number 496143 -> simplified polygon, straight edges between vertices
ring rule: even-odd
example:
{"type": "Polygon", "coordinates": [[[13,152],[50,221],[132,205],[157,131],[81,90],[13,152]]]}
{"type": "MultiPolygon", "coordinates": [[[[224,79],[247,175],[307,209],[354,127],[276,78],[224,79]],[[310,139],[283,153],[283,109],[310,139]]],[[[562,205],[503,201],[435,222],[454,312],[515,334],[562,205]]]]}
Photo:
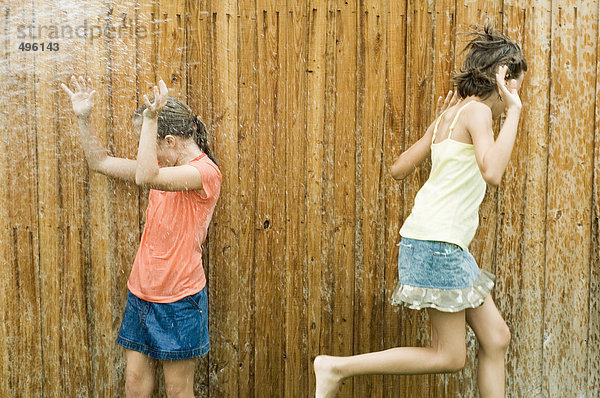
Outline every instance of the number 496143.
{"type": "Polygon", "coordinates": [[[18,48],[19,50],[24,51],[59,51],[59,43],[54,42],[40,43],[31,43],[21,42],[18,48]]]}

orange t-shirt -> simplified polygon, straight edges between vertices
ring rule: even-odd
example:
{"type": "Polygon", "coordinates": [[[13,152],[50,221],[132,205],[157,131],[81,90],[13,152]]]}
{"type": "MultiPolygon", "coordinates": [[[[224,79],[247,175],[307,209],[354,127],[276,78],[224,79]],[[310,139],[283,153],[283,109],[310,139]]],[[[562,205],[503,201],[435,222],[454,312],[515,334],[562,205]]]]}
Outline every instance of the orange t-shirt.
{"type": "Polygon", "coordinates": [[[131,293],[146,301],[161,303],[169,303],[197,293],[205,286],[206,280],[202,264],[202,245],[206,238],[209,224],[219,195],[222,178],[219,168],[203,153],[188,164],[198,169],[202,177],[202,192],[194,191],[171,191],[150,190],[148,206],[146,212],[146,222],[137,254],[129,278],[127,285],[131,293]]]}

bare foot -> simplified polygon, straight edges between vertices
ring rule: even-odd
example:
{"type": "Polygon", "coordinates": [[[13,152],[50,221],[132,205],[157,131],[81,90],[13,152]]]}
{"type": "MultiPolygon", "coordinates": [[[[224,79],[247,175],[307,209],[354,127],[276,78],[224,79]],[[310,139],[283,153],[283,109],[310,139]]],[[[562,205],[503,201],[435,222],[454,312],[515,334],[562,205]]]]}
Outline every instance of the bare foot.
{"type": "Polygon", "coordinates": [[[335,397],[339,389],[342,378],[335,370],[333,366],[333,357],[321,355],[316,357],[314,361],[314,369],[316,377],[316,398],[331,398],[335,397]]]}

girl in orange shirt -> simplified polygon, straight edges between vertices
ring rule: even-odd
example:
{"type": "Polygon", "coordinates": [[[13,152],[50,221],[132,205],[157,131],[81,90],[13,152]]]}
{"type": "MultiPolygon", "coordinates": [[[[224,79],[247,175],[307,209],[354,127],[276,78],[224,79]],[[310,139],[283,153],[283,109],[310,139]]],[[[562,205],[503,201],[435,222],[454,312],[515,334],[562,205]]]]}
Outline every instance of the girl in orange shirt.
{"type": "Polygon", "coordinates": [[[208,143],[205,126],[181,100],[168,95],[168,90],[162,79],[154,90],[153,102],[144,95],[145,103],[133,115],[132,122],[139,139],[137,158],[133,160],[108,156],[95,131],[91,118],[95,93],[90,79],[71,77],[73,91],[62,83],[62,88],[71,98],[74,112],[77,117],[86,159],[90,168],[108,176],[135,182],[150,189],[145,227],[128,282],[128,299],[117,342],[127,350],[126,388],[127,396],[149,397],[154,389],[154,371],[156,359],[162,362],[166,388],[169,395],[192,397],[195,366],[195,357],[206,354],[209,349],[206,281],[202,265],[202,246],[219,194],[222,177],[208,143]]]}

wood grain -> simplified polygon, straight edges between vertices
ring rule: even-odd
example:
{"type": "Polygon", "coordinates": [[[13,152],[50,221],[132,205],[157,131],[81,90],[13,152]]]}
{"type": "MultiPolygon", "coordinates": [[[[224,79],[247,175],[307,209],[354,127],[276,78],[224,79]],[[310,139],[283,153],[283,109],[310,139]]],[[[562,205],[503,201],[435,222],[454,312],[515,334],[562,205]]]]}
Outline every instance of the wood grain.
{"type": "MultiPolygon", "coordinates": [[[[521,92],[523,110],[514,152],[499,188],[490,188],[480,210],[480,227],[470,249],[481,267],[498,275],[493,296],[513,335],[507,358],[507,396],[595,396],[599,386],[599,201],[599,12],[599,0],[469,0],[465,2],[364,0],[263,0],[118,2],[101,0],[67,6],[34,1],[21,6],[2,2],[0,41],[0,87],[5,94],[0,111],[0,396],[124,396],[125,352],[114,343],[125,303],[126,283],[144,222],[148,191],[88,171],[69,101],[58,86],[73,74],[92,76],[97,92],[94,118],[99,137],[116,156],[136,157],[137,140],[130,133],[130,116],[160,77],[205,121],[223,174],[223,188],[203,252],[208,277],[211,351],[197,362],[195,394],[210,397],[314,397],[313,359],[320,354],[349,355],[399,346],[428,346],[431,334],[426,313],[391,306],[390,297],[397,282],[397,234],[430,170],[429,160],[402,183],[394,181],[387,170],[399,154],[422,136],[434,118],[435,99],[452,88],[451,77],[464,58],[465,33],[489,20],[521,44],[529,66],[521,92]],[[86,19],[89,26],[122,28],[119,34],[62,38],[58,53],[18,51],[17,25],[24,24],[78,26],[86,19]]],[[[457,374],[413,376],[366,376],[345,380],[338,397],[477,397],[477,342],[472,331],[467,332],[467,367],[457,374]]],[[[166,397],[163,380],[157,383],[154,396],[166,397]]]]}

